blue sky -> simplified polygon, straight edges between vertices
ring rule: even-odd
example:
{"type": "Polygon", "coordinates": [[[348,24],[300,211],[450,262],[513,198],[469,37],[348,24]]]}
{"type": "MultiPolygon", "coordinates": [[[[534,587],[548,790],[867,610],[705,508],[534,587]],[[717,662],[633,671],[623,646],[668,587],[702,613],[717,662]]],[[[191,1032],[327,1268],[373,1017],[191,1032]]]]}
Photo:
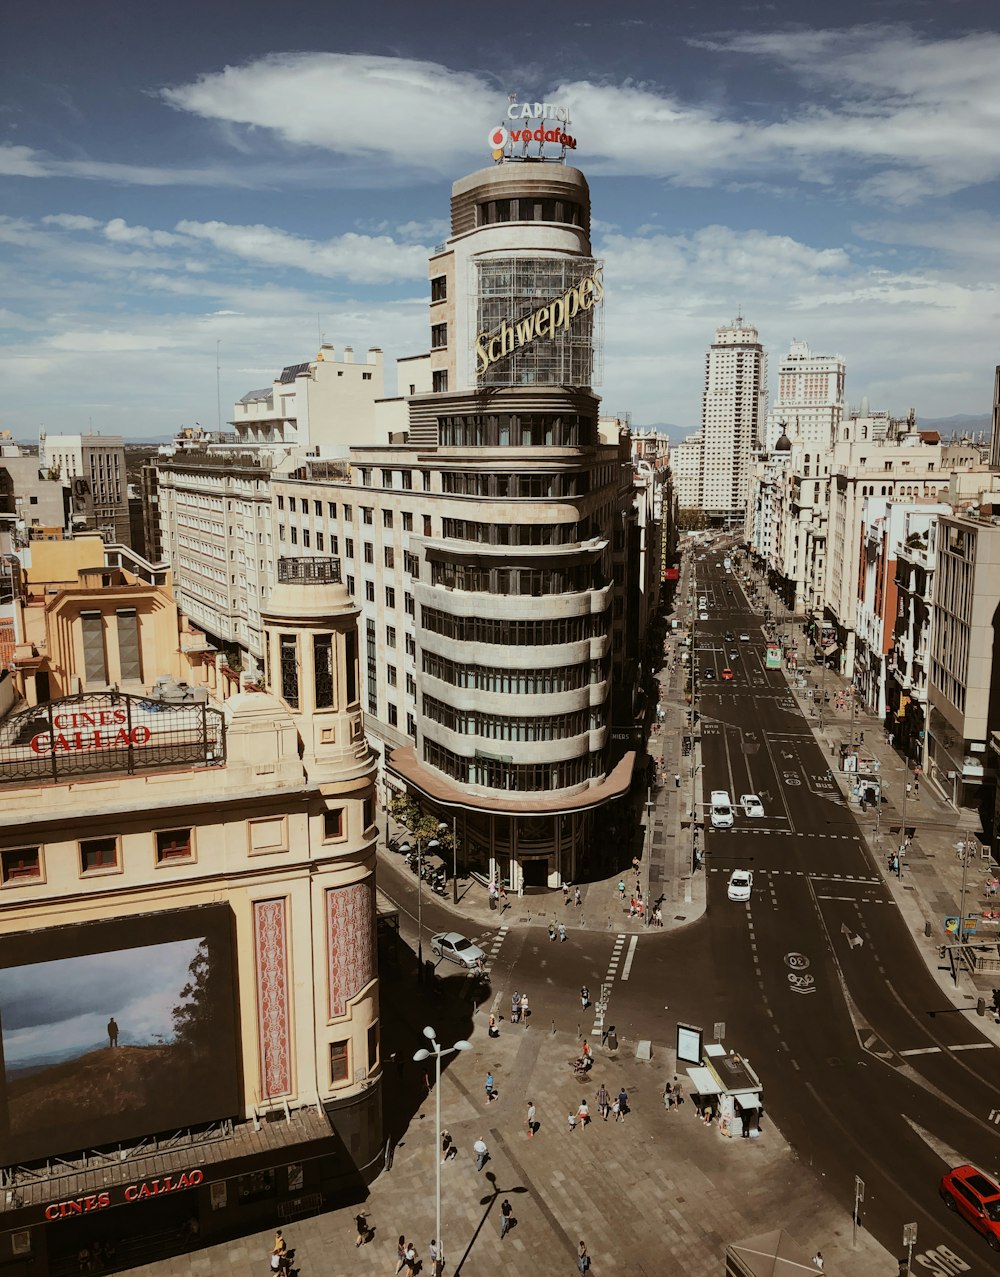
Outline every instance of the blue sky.
{"type": "Polygon", "coordinates": [[[446,236],[451,181],[490,162],[485,135],[503,116],[508,93],[568,105],[579,146],[574,159],[592,183],[595,252],[606,261],[604,405],[637,421],[698,425],[705,352],[717,327],[741,312],[758,327],[774,372],[792,337],[846,358],[848,400],[925,417],[989,411],[998,346],[1000,238],[1000,11],[994,0],[849,0],[845,3],[595,3],[486,9],[445,0],[427,5],[178,0],[170,5],[57,2],[9,7],[4,21],[5,69],[0,88],[0,428],[31,439],[39,429],[156,436],[196,422],[216,426],[216,359],[219,355],[223,422],[240,394],[267,383],[282,366],[314,357],[320,333],[338,348],[383,346],[388,361],[428,348],[426,253],[446,236]]]}

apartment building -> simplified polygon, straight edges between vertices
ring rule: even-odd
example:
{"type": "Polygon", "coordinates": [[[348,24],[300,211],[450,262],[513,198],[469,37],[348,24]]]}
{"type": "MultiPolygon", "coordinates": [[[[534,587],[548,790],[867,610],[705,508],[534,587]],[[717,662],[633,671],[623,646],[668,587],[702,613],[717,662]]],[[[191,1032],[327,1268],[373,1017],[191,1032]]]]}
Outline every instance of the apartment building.
{"type": "Polygon", "coordinates": [[[380,1019],[376,954],[374,761],[364,739],[358,675],[357,610],[342,583],[335,559],[282,562],[263,623],[274,687],[253,691],[183,617],[167,590],[88,559],[75,580],[23,598],[23,634],[0,688],[0,901],[5,923],[0,941],[0,1150],[0,1264],[42,1275],[78,1271],[80,1253],[112,1242],[119,1267],[145,1262],[183,1233],[192,1246],[259,1229],[261,1220],[355,1200],[359,1184],[380,1170],[382,1157],[380,1019]]]}
{"type": "Polygon", "coordinates": [[[716,329],[714,342],[707,352],[702,414],[701,495],[703,507],[711,518],[743,529],[750,491],[751,472],[754,455],[763,442],[767,405],[767,357],[755,327],[745,322],[743,316],[738,316],[733,324],[716,329]]]}
{"type": "Polygon", "coordinates": [[[124,441],[121,437],[96,434],[76,435],[43,434],[40,438],[38,465],[41,471],[61,480],[70,487],[72,525],[74,529],[98,531],[105,541],[130,545],[130,531],[124,441]]]}
{"type": "Polygon", "coordinates": [[[784,434],[794,442],[800,441],[828,449],[835,441],[844,412],[844,396],[846,365],[842,355],[815,355],[806,341],[792,340],[788,354],[783,357],[779,365],[776,397],[768,412],[764,442],[767,451],[773,451],[779,437],[784,434]]]}

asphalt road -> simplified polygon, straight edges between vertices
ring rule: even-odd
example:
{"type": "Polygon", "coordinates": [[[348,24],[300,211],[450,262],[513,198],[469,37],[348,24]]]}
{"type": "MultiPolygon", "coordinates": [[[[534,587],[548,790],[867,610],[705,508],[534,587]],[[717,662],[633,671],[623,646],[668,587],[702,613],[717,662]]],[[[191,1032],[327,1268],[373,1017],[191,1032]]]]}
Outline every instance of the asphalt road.
{"type": "MultiPolygon", "coordinates": [[[[704,1026],[709,1041],[714,1023],[724,1021],[726,1046],[747,1057],[764,1082],[766,1116],[823,1176],[850,1220],[857,1176],[865,1183],[860,1224],[900,1256],[904,1223],[918,1224],[912,1271],[935,1275],[1000,1273],[1000,1255],[942,1204],[937,1187],[945,1167],[970,1160],[996,1176],[1000,1155],[1000,1058],[967,1014],[928,1015],[943,1002],[882,882],[809,727],[779,671],[765,669],[761,617],[752,615],[741,590],[713,557],[699,564],[695,597],[707,595],[709,620],[697,624],[693,664],[717,677],[699,681],[703,769],[699,777],[705,800],[711,788],[760,795],[767,814],[753,821],[738,813],[733,829],[705,831],[708,906],[705,918],[681,930],[620,939],[613,934],[572,931],[566,944],[549,944],[542,928],[511,926],[479,938],[491,955],[491,985],[502,993],[503,1010],[512,988],[531,989],[534,1024],[588,1035],[593,1017],[580,1012],[579,986],[614,982],[608,1016],[623,1036],[673,1042],[677,1020],[704,1026]],[[729,902],[725,887],[735,867],[753,869],[754,887],[750,904],[729,902]],[[724,639],[745,629],[752,635],[749,644],[724,639]],[[735,671],[731,683],[718,679],[726,665],[735,671]]],[[[413,934],[413,920],[406,917],[414,879],[402,869],[379,882],[403,908],[403,934],[413,934]]],[[[427,899],[422,910],[427,958],[431,931],[454,927],[454,916],[427,899]]]]}

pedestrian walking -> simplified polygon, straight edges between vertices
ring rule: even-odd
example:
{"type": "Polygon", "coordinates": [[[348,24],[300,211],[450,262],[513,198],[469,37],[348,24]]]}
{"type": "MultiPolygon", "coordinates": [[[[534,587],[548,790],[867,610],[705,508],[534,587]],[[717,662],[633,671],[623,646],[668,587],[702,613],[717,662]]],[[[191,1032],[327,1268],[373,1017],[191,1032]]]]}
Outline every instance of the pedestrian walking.
{"type": "Polygon", "coordinates": [[[429,1256],[431,1264],[431,1277],[441,1277],[443,1270],[443,1262],[436,1239],[432,1238],[429,1248],[429,1256]]]}
{"type": "Polygon", "coordinates": [[[473,1150],[476,1155],[476,1168],[477,1172],[481,1172],[490,1156],[488,1147],[481,1136],[475,1142],[473,1146],[473,1150]]]}
{"type": "Polygon", "coordinates": [[[620,1105],[619,1101],[616,1097],[612,1103],[611,1110],[614,1116],[614,1119],[617,1124],[620,1114],[620,1105]]]}
{"type": "Polygon", "coordinates": [[[666,1081],[663,1091],[662,1096],[664,1108],[668,1111],[672,1110],[674,1106],[673,1090],[671,1080],[666,1081]]]}
{"type": "Polygon", "coordinates": [[[487,1104],[491,1103],[494,1098],[494,1076],[490,1070],[486,1076],[484,1086],[486,1094],[487,1104]]]}
{"type": "Polygon", "coordinates": [[[513,1211],[512,1205],[506,1197],[501,1204],[501,1230],[500,1235],[501,1241],[505,1237],[510,1228],[513,1211]]]}
{"type": "Polygon", "coordinates": [[[564,905],[568,906],[570,902],[570,889],[568,884],[564,882],[562,885],[562,890],[564,901],[564,905]]]}
{"type": "Polygon", "coordinates": [[[416,1273],[418,1267],[419,1259],[414,1243],[411,1241],[406,1242],[405,1257],[405,1266],[408,1272],[411,1276],[416,1273]]]}
{"type": "Polygon", "coordinates": [[[617,887],[619,893],[620,899],[624,902],[626,886],[624,878],[620,878],[617,887]]]}
{"type": "Polygon", "coordinates": [[[672,1089],[674,1106],[678,1109],[684,1102],[684,1096],[682,1083],[675,1074],[672,1089]]]}
{"type": "Polygon", "coordinates": [[[653,916],[654,925],[660,928],[663,928],[663,920],[661,907],[657,906],[653,916]]]}
{"type": "Polygon", "coordinates": [[[590,1124],[591,1116],[587,1102],[584,1097],[580,1102],[578,1109],[577,1116],[578,1121],[584,1129],[590,1124]]]}
{"type": "Polygon", "coordinates": [[[629,1110],[628,1095],[626,1090],[623,1086],[618,1095],[617,1100],[619,1107],[619,1115],[624,1122],[629,1110]]]}
{"type": "Polygon", "coordinates": [[[558,928],[559,938],[560,942],[565,942],[567,938],[567,930],[564,923],[560,922],[558,928]]]}
{"type": "Polygon", "coordinates": [[[520,1014],[525,1027],[528,1027],[530,1011],[528,995],[525,993],[521,995],[520,1014]]]}
{"type": "Polygon", "coordinates": [[[675,783],[675,788],[680,788],[681,783],[681,779],[680,775],[675,773],[674,777],[675,783]]]}
{"type": "Polygon", "coordinates": [[[596,1099],[598,1106],[598,1110],[605,1122],[608,1120],[608,1116],[611,1108],[611,1097],[603,1082],[596,1094],[596,1099]]]}
{"type": "Polygon", "coordinates": [[[406,1243],[404,1235],[400,1235],[397,1244],[397,1254],[398,1260],[396,1274],[398,1275],[406,1264],[406,1243]]]}
{"type": "Polygon", "coordinates": [[[521,1010],[521,998],[518,991],[513,991],[511,998],[511,1022],[515,1023],[519,1022],[521,1010]]]}
{"type": "Polygon", "coordinates": [[[567,1118],[569,1129],[571,1133],[575,1131],[577,1124],[577,1117],[575,1113],[570,1113],[567,1118]]]}
{"type": "Polygon", "coordinates": [[[822,1253],[819,1249],[813,1257],[812,1261],[814,1265],[818,1270],[823,1271],[824,1269],[824,1261],[822,1253]]]}
{"type": "Polygon", "coordinates": [[[579,887],[576,887],[574,893],[575,906],[579,908],[582,904],[582,895],[579,887]]]}
{"type": "Polygon", "coordinates": [[[490,1013],[488,1025],[488,1033],[489,1037],[494,1039],[499,1037],[499,1030],[497,1025],[496,1016],[490,1013]]]}
{"type": "Polygon", "coordinates": [[[585,984],[580,991],[581,1007],[584,1011],[590,1006],[590,998],[589,989],[585,984]]]}
{"type": "Polygon", "coordinates": [[[526,1124],[529,1137],[533,1137],[535,1132],[536,1116],[536,1109],[532,1100],[529,1100],[527,1104],[526,1124]]]}
{"type": "Polygon", "coordinates": [[[368,1240],[369,1232],[366,1214],[362,1212],[356,1216],[356,1229],[357,1235],[356,1244],[356,1248],[361,1247],[368,1240]]]}
{"type": "Polygon", "coordinates": [[[586,1246],[582,1240],[578,1244],[577,1267],[581,1277],[584,1277],[590,1268],[591,1262],[586,1246]]]}
{"type": "Polygon", "coordinates": [[[441,1136],[441,1160],[442,1164],[449,1160],[453,1153],[454,1148],[452,1137],[447,1130],[443,1130],[441,1136]]]}
{"type": "Polygon", "coordinates": [[[548,926],[548,938],[549,942],[554,942],[556,938],[556,929],[554,923],[550,922],[548,926]]]}

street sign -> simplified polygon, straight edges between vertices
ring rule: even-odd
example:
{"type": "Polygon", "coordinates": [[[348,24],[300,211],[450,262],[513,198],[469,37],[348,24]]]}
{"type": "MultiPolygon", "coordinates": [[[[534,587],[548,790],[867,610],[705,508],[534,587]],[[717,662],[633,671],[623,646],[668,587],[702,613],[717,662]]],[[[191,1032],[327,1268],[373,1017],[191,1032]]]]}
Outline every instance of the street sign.
{"type": "Polygon", "coordinates": [[[903,1246],[910,1247],[915,1245],[917,1237],[917,1222],[904,1224],[903,1231],[903,1246]]]}
{"type": "Polygon", "coordinates": [[[859,1176],[855,1176],[855,1193],[857,1202],[863,1202],[865,1198],[865,1183],[859,1176]]]}

